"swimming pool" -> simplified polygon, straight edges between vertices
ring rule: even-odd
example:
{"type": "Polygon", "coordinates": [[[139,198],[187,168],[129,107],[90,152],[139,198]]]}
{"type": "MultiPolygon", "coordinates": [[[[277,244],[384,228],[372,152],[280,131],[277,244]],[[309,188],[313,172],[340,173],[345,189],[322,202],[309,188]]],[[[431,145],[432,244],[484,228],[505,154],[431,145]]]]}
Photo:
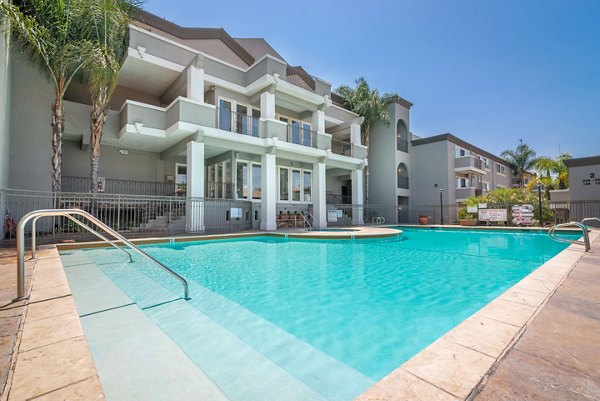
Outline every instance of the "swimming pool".
{"type": "MultiPolygon", "coordinates": [[[[255,398],[248,394],[256,387],[293,399],[291,388],[299,384],[281,380],[274,381],[248,373],[245,364],[252,364],[252,358],[263,357],[272,362],[267,374],[288,374],[312,391],[313,396],[300,395],[298,399],[350,400],[414,355],[566,247],[551,240],[543,233],[468,230],[414,229],[403,227],[401,237],[385,239],[341,240],[289,239],[266,236],[233,239],[148,245],[145,250],[190,280],[191,301],[173,301],[182,293],[178,283],[161,271],[139,260],[132,264],[124,263],[123,255],[112,249],[71,250],[62,257],[85,256],[128,295],[232,400],[261,399],[257,390],[255,398]],[[206,329],[206,317],[216,324],[220,341],[231,342],[226,355],[216,353],[197,339],[206,329]],[[272,384],[261,386],[255,382],[262,379],[272,384]],[[233,384],[231,375],[243,377],[233,384]],[[236,355],[245,356],[236,363],[236,355]],[[249,387],[240,390],[240,382],[249,387]]],[[[86,304],[85,295],[72,290],[77,305],[86,304]]],[[[69,282],[77,271],[65,268],[69,282]]],[[[94,341],[89,343],[95,357],[94,341]]],[[[275,399],[267,393],[262,399],[275,399]]]]}

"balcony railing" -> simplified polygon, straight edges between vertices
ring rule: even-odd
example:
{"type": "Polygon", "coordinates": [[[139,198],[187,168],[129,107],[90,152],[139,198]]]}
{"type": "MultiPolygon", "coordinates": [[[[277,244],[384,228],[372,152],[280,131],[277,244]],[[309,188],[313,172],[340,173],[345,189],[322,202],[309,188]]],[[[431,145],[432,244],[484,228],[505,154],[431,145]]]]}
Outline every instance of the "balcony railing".
{"type": "Polygon", "coordinates": [[[398,176],[397,179],[397,188],[404,189],[409,189],[409,177],[403,176],[398,176]]]}
{"type": "Polygon", "coordinates": [[[257,137],[259,136],[260,118],[237,112],[224,108],[217,108],[217,128],[235,133],[257,137]]]}
{"type": "Polygon", "coordinates": [[[291,143],[297,144],[310,147],[317,147],[317,132],[313,131],[306,127],[303,127],[297,124],[292,124],[287,126],[287,141],[291,143]]]}
{"type": "Polygon", "coordinates": [[[351,156],[352,144],[349,142],[336,139],[332,139],[331,142],[331,149],[332,153],[333,153],[345,156],[351,156]]]}

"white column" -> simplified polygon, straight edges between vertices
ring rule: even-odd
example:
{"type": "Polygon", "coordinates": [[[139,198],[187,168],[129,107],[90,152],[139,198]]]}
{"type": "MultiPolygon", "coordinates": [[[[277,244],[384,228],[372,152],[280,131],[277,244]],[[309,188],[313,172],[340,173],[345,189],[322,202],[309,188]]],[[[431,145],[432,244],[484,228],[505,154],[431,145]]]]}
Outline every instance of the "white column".
{"type": "Polygon", "coordinates": [[[191,99],[199,102],[204,103],[204,70],[193,66],[189,66],[186,72],[186,76],[187,80],[186,85],[187,97],[191,99]]]}
{"type": "Polygon", "coordinates": [[[314,131],[321,132],[325,132],[325,115],[324,111],[320,110],[317,110],[312,112],[312,130],[314,131]]]}
{"type": "Polygon", "coordinates": [[[187,169],[186,173],[187,183],[187,197],[196,199],[188,200],[186,212],[186,231],[191,232],[199,232],[205,230],[204,219],[204,199],[200,199],[205,197],[205,188],[204,159],[205,147],[204,143],[200,143],[192,141],[187,143],[187,169]]]}
{"type": "Polygon", "coordinates": [[[355,224],[364,224],[363,212],[364,213],[363,205],[364,201],[364,179],[363,177],[364,173],[362,169],[356,169],[351,171],[352,189],[352,202],[353,206],[352,223],[355,224]]]}
{"type": "Polygon", "coordinates": [[[326,195],[326,163],[314,163],[312,173],[312,189],[313,217],[317,220],[316,224],[321,228],[327,227],[326,195]]]}
{"type": "Polygon", "coordinates": [[[261,182],[262,186],[261,197],[261,219],[260,228],[264,231],[272,231],[277,229],[276,219],[277,197],[277,188],[276,157],[274,154],[265,154],[261,156],[261,182]]]}
{"type": "Polygon", "coordinates": [[[261,93],[260,98],[261,118],[270,119],[275,119],[275,95],[269,91],[264,91],[266,92],[261,93]]]}
{"type": "Polygon", "coordinates": [[[350,126],[350,142],[354,144],[361,144],[361,132],[360,124],[356,123],[352,123],[350,126]]]}

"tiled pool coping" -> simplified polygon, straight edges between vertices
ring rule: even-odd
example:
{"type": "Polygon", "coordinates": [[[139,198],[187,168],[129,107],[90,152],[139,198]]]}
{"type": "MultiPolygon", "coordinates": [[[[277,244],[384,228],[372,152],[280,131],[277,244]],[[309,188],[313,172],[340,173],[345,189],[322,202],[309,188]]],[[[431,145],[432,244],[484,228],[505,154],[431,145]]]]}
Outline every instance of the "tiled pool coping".
{"type": "MultiPolygon", "coordinates": [[[[524,332],[537,313],[585,252],[580,245],[571,245],[518,283],[405,363],[358,397],[356,401],[377,400],[465,400],[486,377],[498,361],[524,332]]],[[[0,401],[26,399],[46,394],[87,399],[105,399],[74,305],[57,249],[69,249],[105,245],[101,243],[75,243],[44,247],[34,269],[30,300],[26,307],[25,318],[8,389],[0,401]],[[30,386],[33,379],[37,385],[30,386]]],[[[135,243],[159,243],[248,237],[266,234],[259,232],[241,234],[180,237],[172,240],[163,238],[139,240],[135,243]]],[[[590,232],[591,241],[600,236],[600,232],[590,232]]],[[[329,231],[323,238],[341,238],[329,231]]]]}

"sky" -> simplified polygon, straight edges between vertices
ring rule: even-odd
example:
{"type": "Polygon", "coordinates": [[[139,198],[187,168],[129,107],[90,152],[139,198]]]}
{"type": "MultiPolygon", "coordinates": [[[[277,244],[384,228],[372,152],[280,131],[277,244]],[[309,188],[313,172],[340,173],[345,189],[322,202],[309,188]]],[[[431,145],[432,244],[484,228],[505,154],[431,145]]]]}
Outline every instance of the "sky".
{"type": "Polygon", "coordinates": [[[223,27],[232,37],[263,37],[292,65],[301,65],[310,73],[332,83],[334,88],[342,84],[352,85],[357,77],[365,77],[372,86],[382,92],[393,92],[412,102],[410,130],[422,137],[449,132],[495,154],[517,147],[519,138],[536,150],[539,156],[555,156],[562,152],[569,152],[575,157],[600,155],[600,0],[388,0],[357,1],[305,0],[298,2],[274,1],[241,1],[147,0],[144,9],[183,26],[198,27],[223,27]]]}

